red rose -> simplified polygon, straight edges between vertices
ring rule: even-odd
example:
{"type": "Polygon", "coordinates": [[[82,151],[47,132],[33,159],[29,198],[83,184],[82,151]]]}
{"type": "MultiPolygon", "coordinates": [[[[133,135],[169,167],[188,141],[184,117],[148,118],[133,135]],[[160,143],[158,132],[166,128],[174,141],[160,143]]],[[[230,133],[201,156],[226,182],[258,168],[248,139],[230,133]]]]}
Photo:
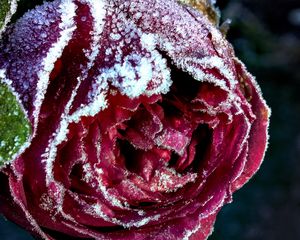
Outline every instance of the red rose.
{"type": "Polygon", "coordinates": [[[41,6],[29,12],[5,32],[0,47],[0,70],[5,82],[9,84],[21,101],[32,126],[32,133],[27,148],[7,166],[1,170],[0,210],[9,219],[24,227],[34,235],[46,239],[81,238],[104,239],[206,239],[212,230],[216,215],[223,205],[231,201],[232,193],[243,185],[259,169],[266,146],[269,111],[253,78],[235,57],[231,46],[211,22],[200,12],[179,4],[173,0],[136,0],[132,1],[76,0],[58,0],[41,6]]]}

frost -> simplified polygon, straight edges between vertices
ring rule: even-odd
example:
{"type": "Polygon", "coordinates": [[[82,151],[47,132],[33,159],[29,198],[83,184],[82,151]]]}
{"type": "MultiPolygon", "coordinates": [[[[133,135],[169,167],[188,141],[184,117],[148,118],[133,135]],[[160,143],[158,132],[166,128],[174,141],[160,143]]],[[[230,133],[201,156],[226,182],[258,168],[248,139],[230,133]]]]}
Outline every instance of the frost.
{"type": "Polygon", "coordinates": [[[189,143],[190,139],[186,136],[180,132],[174,129],[170,129],[166,128],[160,135],[156,137],[155,141],[157,145],[163,148],[164,148],[175,151],[177,154],[182,155],[186,147],[189,143]]]}
{"type": "Polygon", "coordinates": [[[144,217],[142,220],[126,222],[126,223],[121,221],[116,218],[111,218],[105,214],[100,205],[99,204],[95,204],[92,208],[92,211],[96,213],[95,214],[105,220],[116,224],[125,227],[123,228],[141,227],[147,224],[151,221],[157,221],[160,217],[159,213],[155,215],[150,217],[144,217]]]}
{"type": "Polygon", "coordinates": [[[151,191],[156,192],[158,191],[163,192],[175,192],[180,188],[184,187],[187,183],[194,182],[197,178],[197,173],[192,173],[194,174],[188,173],[183,175],[179,173],[173,168],[165,167],[160,168],[162,169],[157,169],[155,172],[153,179],[151,180],[150,189],[151,191]]]}
{"type": "Polygon", "coordinates": [[[111,68],[105,71],[104,72],[103,77],[112,82],[112,85],[120,89],[121,92],[132,98],[136,97],[144,93],[146,89],[148,84],[152,79],[152,65],[148,58],[143,57],[137,54],[132,54],[125,57],[124,62],[121,64],[117,63],[111,68]]]}
{"type": "MultiPolygon", "coordinates": [[[[65,47],[71,39],[72,35],[76,28],[74,24],[74,19],[75,15],[76,5],[68,0],[63,0],[59,7],[59,11],[61,14],[61,22],[58,27],[61,29],[60,36],[59,40],[55,43],[52,46],[44,59],[42,64],[43,68],[42,70],[38,72],[38,78],[36,99],[34,103],[35,109],[34,113],[35,119],[38,119],[40,108],[47,88],[50,75],[51,72],[54,67],[54,64],[61,55],[65,47]]],[[[36,120],[34,129],[38,125],[36,120]]]]}
{"type": "MultiPolygon", "coordinates": [[[[99,185],[99,189],[103,195],[105,199],[106,199],[113,205],[111,206],[120,207],[118,208],[124,209],[128,208],[128,203],[123,201],[123,202],[110,193],[104,184],[103,184],[101,176],[99,176],[97,179],[99,185]]],[[[101,175],[103,174],[103,169],[99,168],[97,168],[96,171],[99,175],[101,175]]]]}
{"type": "Polygon", "coordinates": [[[190,239],[190,235],[191,236],[201,229],[201,224],[198,224],[194,229],[190,230],[186,230],[184,234],[184,238],[183,236],[182,240],[188,240],[190,239]]]}

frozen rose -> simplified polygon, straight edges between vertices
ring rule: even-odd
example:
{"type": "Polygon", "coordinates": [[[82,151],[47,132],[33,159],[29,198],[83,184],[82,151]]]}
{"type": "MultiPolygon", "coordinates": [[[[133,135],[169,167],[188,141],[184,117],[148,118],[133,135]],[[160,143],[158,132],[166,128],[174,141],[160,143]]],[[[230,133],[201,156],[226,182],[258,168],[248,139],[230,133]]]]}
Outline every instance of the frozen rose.
{"type": "Polygon", "coordinates": [[[212,231],[216,215],[222,206],[231,201],[232,193],[244,185],[259,168],[266,148],[269,111],[254,79],[235,56],[231,46],[207,16],[199,11],[172,0],[135,0],[131,1],[77,0],[58,0],[45,4],[27,13],[14,25],[6,29],[0,44],[0,65],[1,81],[7,84],[20,101],[31,124],[32,132],[24,150],[0,171],[0,211],[9,219],[24,227],[34,235],[43,239],[86,238],[109,240],[124,239],[196,239],[206,239],[212,231]]]}

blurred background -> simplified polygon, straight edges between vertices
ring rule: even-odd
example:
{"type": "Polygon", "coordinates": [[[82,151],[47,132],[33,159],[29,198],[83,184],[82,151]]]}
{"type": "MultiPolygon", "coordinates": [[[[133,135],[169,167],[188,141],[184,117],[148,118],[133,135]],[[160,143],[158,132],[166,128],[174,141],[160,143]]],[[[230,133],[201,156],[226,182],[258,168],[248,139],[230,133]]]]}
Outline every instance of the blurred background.
{"type": "MultiPolygon", "coordinates": [[[[208,240],[293,240],[300,239],[300,0],[218,0],[217,4],[222,11],[222,20],[231,19],[232,23],[228,34],[228,38],[235,48],[237,56],[247,65],[249,71],[256,76],[264,96],[272,110],[270,130],[270,144],[262,167],[252,180],[243,188],[234,194],[234,201],[222,209],[218,216],[214,232],[208,240]]],[[[15,225],[0,217],[0,240],[26,240],[33,239],[30,235],[15,225]]],[[[33,6],[42,0],[22,1],[23,9],[33,6]]],[[[21,11],[16,15],[22,15],[21,11]]]]}
{"type": "Polygon", "coordinates": [[[256,76],[258,82],[262,89],[263,94],[272,111],[270,130],[270,144],[262,167],[252,180],[243,188],[235,194],[233,203],[224,207],[218,216],[214,233],[208,240],[293,240],[300,239],[300,98],[300,0],[294,0],[218,0],[218,4],[222,11],[223,22],[226,18],[232,19],[232,25],[228,33],[229,41],[234,45],[237,55],[247,66],[249,71],[256,76]]]}

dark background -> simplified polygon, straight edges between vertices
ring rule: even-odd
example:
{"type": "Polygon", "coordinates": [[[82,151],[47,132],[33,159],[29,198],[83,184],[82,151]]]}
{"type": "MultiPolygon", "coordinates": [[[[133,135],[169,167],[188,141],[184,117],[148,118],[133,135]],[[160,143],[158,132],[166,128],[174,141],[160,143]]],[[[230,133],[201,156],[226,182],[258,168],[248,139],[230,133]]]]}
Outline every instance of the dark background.
{"type": "MultiPolygon", "coordinates": [[[[233,21],[227,37],[235,48],[237,56],[246,64],[250,72],[254,74],[272,111],[270,130],[270,144],[262,167],[252,180],[243,188],[234,194],[234,202],[224,207],[218,216],[214,233],[208,240],[295,240],[300,239],[300,0],[218,0],[218,5],[222,11],[223,21],[229,18],[233,21]]],[[[1,218],[0,223],[0,240],[25,240],[32,239],[27,233],[13,224],[1,218]]],[[[42,0],[22,1],[23,6],[35,4],[42,0]]],[[[18,15],[22,14],[21,10],[18,15]]]]}

